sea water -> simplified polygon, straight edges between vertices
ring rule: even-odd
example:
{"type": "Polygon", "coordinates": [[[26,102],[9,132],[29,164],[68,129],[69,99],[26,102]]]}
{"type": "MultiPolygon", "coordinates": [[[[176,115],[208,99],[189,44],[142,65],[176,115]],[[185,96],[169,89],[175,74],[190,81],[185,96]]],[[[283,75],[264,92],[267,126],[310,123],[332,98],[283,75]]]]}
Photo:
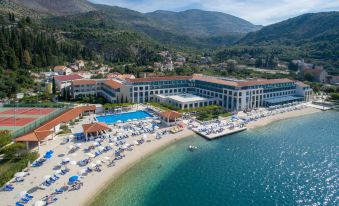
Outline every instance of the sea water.
{"type": "Polygon", "coordinates": [[[132,168],[115,181],[95,199],[93,205],[116,206],[182,206],[208,206],[212,205],[219,206],[234,205],[241,206],[256,205],[260,206],[283,205],[339,205],[339,112],[323,112],[297,118],[280,121],[264,127],[229,136],[212,141],[208,141],[198,136],[192,136],[177,142],[163,150],[147,158],[132,168]],[[194,145],[200,148],[192,153],[187,150],[188,145],[194,145]]]}

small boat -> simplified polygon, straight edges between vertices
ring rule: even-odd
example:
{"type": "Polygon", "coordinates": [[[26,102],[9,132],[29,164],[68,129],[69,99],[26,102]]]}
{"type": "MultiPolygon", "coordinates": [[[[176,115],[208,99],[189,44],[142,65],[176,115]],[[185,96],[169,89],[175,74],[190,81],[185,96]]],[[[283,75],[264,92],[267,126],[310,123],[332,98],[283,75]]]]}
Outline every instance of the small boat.
{"type": "Polygon", "coordinates": [[[190,151],[193,151],[198,149],[198,147],[191,145],[189,145],[187,149],[190,151]]]}

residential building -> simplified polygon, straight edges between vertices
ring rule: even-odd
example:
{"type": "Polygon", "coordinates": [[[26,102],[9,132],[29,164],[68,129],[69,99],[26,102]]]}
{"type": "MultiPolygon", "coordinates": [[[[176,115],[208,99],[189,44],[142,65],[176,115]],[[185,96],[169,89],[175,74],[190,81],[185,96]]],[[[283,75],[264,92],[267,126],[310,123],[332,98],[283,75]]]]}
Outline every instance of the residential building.
{"type": "Polygon", "coordinates": [[[60,75],[70,75],[72,72],[73,71],[69,68],[65,66],[55,66],[53,71],[59,74],[60,75]]]}
{"type": "Polygon", "coordinates": [[[68,75],[56,76],[54,77],[56,90],[62,93],[63,95],[63,90],[69,88],[71,86],[72,82],[72,81],[76,80],[83,79],[83,77],[79,75],[75,74],[70,74],[72,75],[68,75]]]}

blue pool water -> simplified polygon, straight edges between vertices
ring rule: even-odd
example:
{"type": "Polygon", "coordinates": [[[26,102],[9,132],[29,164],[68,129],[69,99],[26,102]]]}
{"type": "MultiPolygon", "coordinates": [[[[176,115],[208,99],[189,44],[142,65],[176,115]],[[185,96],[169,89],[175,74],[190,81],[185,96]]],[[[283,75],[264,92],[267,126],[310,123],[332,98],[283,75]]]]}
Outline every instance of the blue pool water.
{"type": "Polygon", "coordinates": [[[113,124],[119,121],[123,121],[124,122],[128,120],[132,120],[137,119],[137,120],[142,119],[144,119],[148,117],[152,117],[152,115],[144,111],[140,110],[139,111],[133,112],[125,113],[110,115],[102,116],[98,116],[97,119],[99,122],[103,122],[107,124],[113,124]]]}

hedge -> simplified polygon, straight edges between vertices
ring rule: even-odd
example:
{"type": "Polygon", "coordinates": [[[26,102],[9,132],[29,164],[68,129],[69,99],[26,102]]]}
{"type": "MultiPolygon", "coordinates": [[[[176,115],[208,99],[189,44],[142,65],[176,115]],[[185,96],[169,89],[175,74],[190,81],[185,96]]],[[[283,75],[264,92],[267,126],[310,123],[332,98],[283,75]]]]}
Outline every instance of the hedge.
{"type": "Polygon", "coordinates": [[[21,171],[27,167],[28,162],[32,162],[38,158],[38,153],[27,153],[17,157],[6,162],[1,163],[0,168],[1,170],[1,166],[5,167],[5,164],[9,164],[11,165],[8,169],[4,170],[5,171],[0,170],[0,183],[1,187],[3,185],[12,179],[16,173],[21,171]]]}

